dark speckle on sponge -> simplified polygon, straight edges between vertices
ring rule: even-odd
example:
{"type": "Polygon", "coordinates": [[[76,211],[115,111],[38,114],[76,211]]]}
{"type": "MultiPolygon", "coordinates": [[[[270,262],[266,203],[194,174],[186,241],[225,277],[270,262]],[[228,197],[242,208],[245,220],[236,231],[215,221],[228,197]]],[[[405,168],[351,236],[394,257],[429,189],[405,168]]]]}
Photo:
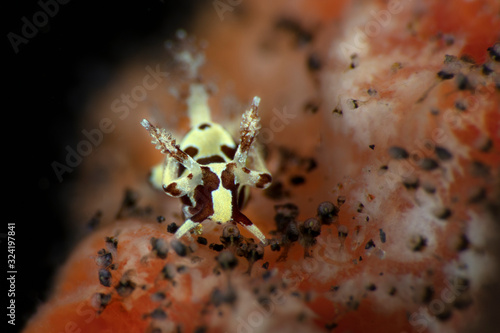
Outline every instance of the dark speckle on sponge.
{"type": "Polygon", "coordinates": [[[176,239],[175,239],[171,241],[170,244],[172,248],[177,254],[178,255],[182,257],[187,255],[188,250],[186,246],[178,240],[176,239]]]}
{"type": "Polygon", "coordinates": [[[216,257],[216,259],[220,266],[223,270],[231,270],[235,268],[238,264],[238,260],[235,256],[233,252],[227,250],[222,252],[216,257]]]}
{"type": "Polygon", "coordinates": [[[305,179],[304,177],[299,175],[295,175],[290,178],[290,183],[293,185],[300,185],[305,183],[305,179]]]}
{"type": "Polygon", "coordinates": [[[165,259],[167,256],[168,251],[168,247],[167,243],[164,239],[152,237],[150,240],[152,247],[153,252],[156,253],[157,257],[161,259],[165,259]]]}
{"type": "Polygon", "coordinates": [[[224,248],[225,247],[221,244],[219,244],[213,243],[209,245],[209,248],[217,252],[221,252],[224,248]]]}
{"type": "Polygon", "coordinates": [[[365,248],[366,250],[370,249],[376,246],[373,240],[371,239],[366,243],[365,248]]]}
{"type": "Polygon", "coordinates": [[[170,234],[174,234],[177,231],[178,227],[176,223],[174,222],[173,222],[167,226],[167,232],[172,233],[170,234]]]}
{"type": "Polygon", "coordinates": [[[396,146],[393,146],[389,148],[388,152],[391,157],[395,159],[405,159],[409,157],[409,155],[407,151],[404,148],[396,146]]]}
{"type": "Polygon", "coordinates": [[[436,146],[435,149],[436,156],[442,161],[446,161],[452,159],[453,156],[451,152],[445,148],[440,146],[436,146]]]}
{"type": "Polygon", "coordinates": [[[136,288],[136,284],[130,280],[126,278],[122,278],[122,279],[115,288],[118,294],[122,297],[126,297],[130,295],[135,289],[136,288]]]}
{"type": "Polygon", "coordinates": [[[453,78],[455,74],[441,70],[437,74],[438,77],[443,80],[448,80],[453,78]]]}
{"type": "Polygon", "coordinates": [[[449,218],[452,214],[452,212],[449,208],[445,207],[440,207],[436,209],[435,208],[434,215],[438,218],[444,220],[449,218]]]}
{"type": "Polygon", "coordinates": [[[424,250],[427,245],[427,240],[424,236],[420,235],[415,235],[411,237],[408,244],[410,249],[415,252],[420,252],[424,250]]]}
{"type": "Polygon", "coordinates": [[[403,184],[407,190],[414,190],[418,189],[420,185],[420,181],[418,177],[416,176],[410,176],[403,179],[403,184]]]}
{"type": "Polygon", "coordinates": [[[100,269],[98,275],[100,284],[106,287],[109,287],[111,284],[111,273],[106,269],[100,269]]]}
{"type": "Polygon", "coordinates": [[[333,202],[326,201],[324,202],[323,202],[318,206],[317,211],[318,217],[322,224],[324,224],[328,225],[335,221],[337,217],[339,212],[339,208],[332,203],[333,202]]]}
{"type": "Polygon", "coordinates": [[[197,243],[203,245],[207,245],[208,242],[207,239],[201,236],[198,236],[197,241],[197,243]]]}
{"type": "Polygon", "coordinates": [[[152,318],[158,320],[163,320],[167,318],[167,316],[165,312],[161,308],[157,308],[153,310],[150,315],[151,317],[152,318]]]}
{"type": "Polygon", "coordinates": [[[429,171],[433,170],[439,167],[439,165],[436,160],[435,160],[431,158],[422,158],[419,162],[418,164],[420,168],[424,170],[429,171]]]}
{"type": "Polygon", "coordinates": [[[386,242],[386,235],[384,231],[382,230],[384,229],[379,229],[379,233],[381,242],[384,243],[386,242]]]}

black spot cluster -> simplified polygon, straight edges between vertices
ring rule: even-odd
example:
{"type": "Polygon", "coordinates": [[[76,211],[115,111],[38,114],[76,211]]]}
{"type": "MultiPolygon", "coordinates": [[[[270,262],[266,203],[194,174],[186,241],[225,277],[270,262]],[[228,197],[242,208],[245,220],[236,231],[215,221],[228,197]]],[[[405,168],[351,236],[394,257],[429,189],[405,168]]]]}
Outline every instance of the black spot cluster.
{"type": "Polygon", "coordinates": [[[226,271],[233,270],[238,264],[238,260],[232,251],[226,250],[220,253],[216,258],[216,260],[222,270],[226,271]]]}
{"type": "Polygon", "coordinates": [[[95,309],[96,308],[98,313],[101,313],[107,306],[111,301],[112,297],[113,296],[109,293],[96,293],[92,296],[91,303],[95,309]]]}
{"type": "Polygon", "coordinates": [[[403,148],[398,146],[393,146],[388,149],[389,156],[395,159],[407,159],[409,156],[409,154],[406,149],[403,148]]]}
{"type": "Polygon", "coordinates": [[[317,214],[318,218],[321,223],[322,224],[329,225],[337,221],[339,210],[340,212],[340,205],[341,205],[345,202],[345,198],[341,197],[339,202],[339,200],[337,200],[338,207],[331,202],[327,201],[323,202],[318,206],[317,210],[317,214]]]}
{"type": "Polygon", "coordinates": [[[299,241],[299,234],[298,223],[296,219],[299,213],[299,210],[297,206],[291,203],[281,205],[277,205],[273,208],[275,208],[276,214],[274,218],[277,230],[276,231],[279,238],[272,241],[272,247],[275,249],[281,249],[281,247],[284,247],[284,252],[280,256],[279,261],[286,259],[289,248],[293,242],[299,241]]]}
{"type": "MultiPolygon", "coordinates": [[[[388,149],[388,154],[392,159],[399,160],[405,160],[411,158],[411,162],[415,164],[419,168],[424,171],[432,171],[440,168],[441,164],[453,159],[453,155],[446,147],[430,145],[428,147],[430,153],[436,156],[428,156],[422,157],[417,154],[410,154],[405,148],[398,146],[393,146],[388,149]]],[[[402,183],[407,190],[415,190],[419,188],[421,184],[418,174],[412,174],[403,178],[402,183]]],[[[388,170],[388,165],[383,165],[380,170],[384,171],[388,170]]],[[[425,190],[429,193],[435,192],[435,188],[430,192],[426,190],[431,188],[428,183],[425,190]]]]}
{"type": "Polygon", "coordinates": [[[111,266],[113,262],[113,258],[112,253],[104,249],[102,249],[97,252],[98,256],[95,260],[97,265],[103,268],[107,268],[111,266]]]}
{"type": "Polygon", "coordinates": [[[152,247],[152,251],[158,258],[162,259],[166,259],[167,257],[168,249],[168,245],[166,241],[164,240],[165,239],[152,237],[150,241],[152,247]]]}
{"type": "Polygon", "coordinates": [[[220,240],[223,245],[227,248],[235,248],[239,246],[241,242],[242,238],[242,237],[239,230],[236,226],[237,225],[230,224],[226,224],[223,229],[222,235],[220,236],[220,240]]]}
{"type": "Polygon", "coordinates": [[[167,232],[171,233],[172,234],[176,234],[174,233],[178,230],[179,226],[174,222],[170,223],[167,227],[167,232]]]}
{"type": "MultiPolygon", "coordinates": [[[[287,183],[294,187],[303,186],[307,181],[307,174],[313,171],[317,168],[317,161],[312,157],[299,156],[297,153],[285,147],[279,147],[278,150],[280,161],[276,174],[280,175],[283,174],[290,174],[290,176],[287,183]]],[[[264,195],[269,198],[275,200],[279,200],[290,196],[289,192],[285,186],[284,182],[278,179],[273,179],[271,186],[264,190],[264,195]]],[[[307,108],[312,107],[315,111],[318,107],[308,103],[307,108]]]]}
{"type": "Polygon", "coordinates": [[[211,295],[211,303],[217,307],[223,304],[227,304],[232,305],[234,304],[237,298],[237,296],[235,290],[231,287],[230,287],[225,290],[222,290],[218,288],[214,288],[211,295]]]}
{"type": "Polygon", "coordinates": [[[246,272],[247,274],[251,274],[252,268],[255,262],[262,259],[264,255],[264,245],[260,243],[256,243],[252,238],[246,238],[241,235],[239,230],[236,225],[228,224],[224,226],[222,234],[220,237],[221,244],[213,244],[213,250],[216,246],[220,247],[217,251],[222,253],[216,258],[222,270],[231,270],[237,266],[238,261],[236,256],[245,258],[248,262],[248,268],[246,272]]]}
{"type": "Polygon", "coordinates": [[[175,285],[174,277],[175,277],[177,271],[174,264],[170,263],[166,263],[168,264],[165,264],[160,273],[160,275],[163,279],[168,280],[174,285],[175,285]]]}
{"type": "Polygon", "coordinates": [[[115,265],[113,263],[113,254],[105,249],[98,250],[98,256],[95,261],[99,267],[98,276],[100,284],[106,287],[110,287],[111,285],[112,277],[111,270],[115,269],[115,265]]]}
{"type": "MultiPolygon", "coordinates": [[[[113,283],[113,276],[112,271],[116,270],[118,266],[113,261],[113,253],[116,253],[118,246],[118,238],[111,236],[109,237],[105,237],[105,244],[107,249],[102,249],[98,251],[95,261],[98,266],[98,277],[100,285],[109,288],[114,285],[114,290],[118,296],[124,298],[129,296],[137,287],[136,283],[132,281],[130,277],[133,273],[133,269],[124,273],[116,284],[113,283]]],[[[107,293],[95,293],[90,301],[93,306],[99,313],[103,311],[111,301],[113,292],[111,291],[107,293]]],[[[151,243],[155,251],[159,257],[166,256],[166,252],[167,250],[162,242],[163,240],[151,238],[151,243]]]]}
{"type": "Polygon", "coordinates": [[[177,255],[181,257],[185,257],[186,256],[192,252],[191,248],[190,248],[177,239],[173,239],[170,243],[171,248],[174,250],[177,255]]]}
{"type": "Polygon", "coordinates": [[[268,241],[272,251],[280,251],[283,247],[283,251],[277,261],[286,260],[289,249],[293,243],[298,242],[304,247],[304,257],[310,256],[309,249],[316,244],[316,239],[321,233],[321,229],[322,225],[329,225],[337,221],[339,211],[339,207],[345,200],[342,196],[337,206],[332,203],[327,201],[320,204],[317,209],[317,216],[309,218],[302,222],[296,221],[300,211],[294,203],[288,203],[274,206],[276,213],[274,219],[276,227],[275,235],[278,236],[268,241]]]}
{"type": "Polygon", "coordinates": [[[417,252],[422,252],[427,246],[427,238],[422,235],[417,234],[410,237],[408,241],[408,246],[412,251],[417,252]]]}
{"type": "Polygon", "coordinates": [[[118,295],[124,298],[130,296],[132,293],[136,288],[136,283],[131,280],[129,276],[130,275],[132,271],[128,271],[123,274],[120,280],[116,286],[115,285],[115,289],[118,295]]]}
{"type": "Polygon", "coordinates": [[[252,239],[245,239],[240,245],[237,250],[236,253],[238,256],[243,257],[247,260],[249,264],[246,273],[251,274],[252,267],[256,261],[263,259],[264,253],[264,246],[260,243],[254,243],[252,239]]]}

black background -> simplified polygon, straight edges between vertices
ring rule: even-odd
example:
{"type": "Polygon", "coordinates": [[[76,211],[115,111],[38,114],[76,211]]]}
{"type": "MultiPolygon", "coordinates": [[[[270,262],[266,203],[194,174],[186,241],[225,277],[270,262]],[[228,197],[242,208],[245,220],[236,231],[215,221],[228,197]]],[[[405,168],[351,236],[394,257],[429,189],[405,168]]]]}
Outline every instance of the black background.
{"type": "MultiPolygon", "coordinates": [[[[148,48],[161,48],[164,40],[171,37],[177,28],[187,28],[199,1],[158,1],[72,1],[59,6],[58,13],[48,19],[48,24],[40,29],[36,36],[28,39],[28,43],[19,45],[19,51],[16,55],[7,35],[11,32],[22,36],[23,16],[33,23],[33,15],[42,10],[37,1],[8,2],[9,8],[4,8],[4,58],[3,95],[7,102],[3,107],[2,132],[2,151],[3,177],[7,182],[3,189],[5,215],[0,232],[4,236],[7,232],[7,223],[16,222],[16,327],[7,326],[9,331],[20,331],[39,305],[47,298],[54,272],[64,261],[71,246],[71,235],[64,222],[65,208],[60,199],[62,186],[59,182],[51,166],[52,161],[64,162],[66,145],[74,146],[80,130],[79,122],[84,105],[93,92],[99,91],[112,77],[116,68],[124,61],[136,53],[148,48]]],[[[2,277],[6,274],[7,254],[6,238],[2,237],[1,256],[2,277]]],[[[1,308],[6,309],[8,286],[4,277],[1,308]]],[[[8,318],[3,313],[1,326],[5,327],[8,318]]],[[[65,179],[75,177],[74,173],[65,175],[65,179]]]]}

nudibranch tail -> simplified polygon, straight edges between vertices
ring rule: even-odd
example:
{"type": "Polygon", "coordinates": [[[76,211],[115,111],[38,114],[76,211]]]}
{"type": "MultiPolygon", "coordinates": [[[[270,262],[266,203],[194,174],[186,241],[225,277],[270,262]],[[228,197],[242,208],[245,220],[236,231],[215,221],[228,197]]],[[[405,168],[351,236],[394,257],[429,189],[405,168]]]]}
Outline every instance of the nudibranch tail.
{"type": "Polygon", "coordinates": [[[196,128],[199,124],[208,123],[212,123],[211,117],[211,113],[208,104],[208,96],[207,92],[205,88],[202,84],[192,84],[190,87],[190,95],[187,100],[188,108],[188,113],[190,121],[191,128],[196,128]]]}

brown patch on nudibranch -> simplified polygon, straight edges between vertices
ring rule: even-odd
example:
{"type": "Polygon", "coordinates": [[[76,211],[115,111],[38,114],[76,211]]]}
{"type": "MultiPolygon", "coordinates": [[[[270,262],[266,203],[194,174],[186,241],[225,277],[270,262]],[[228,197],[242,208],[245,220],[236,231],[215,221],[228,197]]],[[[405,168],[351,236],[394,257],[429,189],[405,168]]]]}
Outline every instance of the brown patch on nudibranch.
{"type": "Polygon", "coordinates": [[[199,124],[198,129],[203,130],[207,128],[209,128],[212,126],[209,124],[205,123],[200,125],[199,124]]]}
{"type": "Polygon", "coordinates": [[[224,158],[218,155],[214,155],[208,157],[200,158],[196,160],[199,164],[204,165],[208,165],[214,163],[225,163],[225,162],[224,158]]]}
{"type": "Polygon", "coordinates": [[[177,183],[175,182],[173,182],[168,185],[169,186],[163,185],[163,187],[164,191],[169,194],[176,197],[181,195],[182,193],[177,187],[177,183]]]}
{"type": "Polygon", "coordinates": [[[220,182],[218,176],[207,167],[201,167],[202,175],[203,185],[199,185],[195,188],[194,193],[194,199],[197,204],[193,207],[189,208],[190,213],[193,214],[191,221],[200,223],[211,216],[214,212],[211,192],[212,192],[218,188],[220,182]]]}
{"type": "Polygon", "coordinates": [[[272,181],[272,179],[271,175],[267,174],[263,174],[259,176],[259,179],[257,183],[256,182],[256,187],[259,188],[263,188],[272,181]]]}
{"type": "Polygon", "coordinates": [[[184,148],[185,153],[189,155],[189,156],[193,158],[197,155],[199,151],[196,147],[191,146],[184,148]]]}
{"type": "Polygon", "coordinates": [[[232,160],[233,159],[236,152],[236,148],[233,148],[226,145],[222,145],[220,148],[221,150],[228,158],[232,160]]]}

